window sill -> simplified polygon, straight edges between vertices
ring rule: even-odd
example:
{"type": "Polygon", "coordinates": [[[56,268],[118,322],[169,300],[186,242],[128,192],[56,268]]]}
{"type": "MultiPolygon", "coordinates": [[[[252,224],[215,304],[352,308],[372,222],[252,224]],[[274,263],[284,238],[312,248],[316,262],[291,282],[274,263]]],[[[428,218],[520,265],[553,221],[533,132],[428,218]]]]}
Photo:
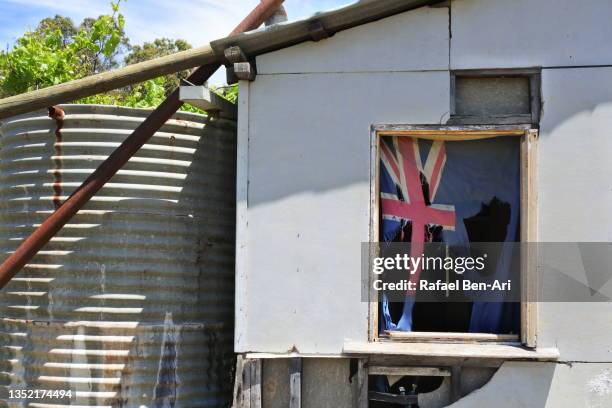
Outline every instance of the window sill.
{"type": "Polygon", "coordinates": [[[386,356],[396,356],[408,361],[412,360],[416,362],[425,361],[454,363],[458,361],[469,361],[475,365],[487,365],[492,362],[515,361],[556,361],[559,357],[559,351],[555,348],[542,348],[530,349],[517,345],[482,343],[470,343],[466,344],[450,343],[415,342],[410,343],[389,341],[369,342],[361,342],[345,341],[343,349],[343,353],[351,355],[386,356]]]}
{"type": "Polygon", "coordinates": [[[478,333],[465,333],[443,332],[413,332],[391,331],[386,331],[381,335],[381,339],[386,340],[409,342],[413,342],[428,343],[432,342],[441,343],[487,343],[520,345],[520,339],[518,335],[514,334],[500,334],[478,333]]]}

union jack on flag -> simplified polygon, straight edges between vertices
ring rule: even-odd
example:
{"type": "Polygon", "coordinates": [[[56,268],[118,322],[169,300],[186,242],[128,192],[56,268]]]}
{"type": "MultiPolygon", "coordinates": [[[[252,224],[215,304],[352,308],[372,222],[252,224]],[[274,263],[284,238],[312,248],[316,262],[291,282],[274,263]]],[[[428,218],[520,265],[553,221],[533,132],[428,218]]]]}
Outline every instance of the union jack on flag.
{"type": "MultiPolygon", "coordinates": [[[[423,253],[425,242],[429,242],[431,237],[428,232],[431,226],[440,226],[445,230],[455,230],[455,210],[453,205],[434,204],[435,197],[442,177],[446,161],[446,149],[443,141],[433,141],[423,165],[421,156],[418,139],[407,137],[394,137],[390,139],[381,141],[381,187],[380,200],[383,223],[383,233],[385,241],[390,241],[399,233],[401,234],[406,223],[411,223],[411,258],[420,257],[423,253]]],[[[420,274],[420,268],[410,276],[410,280],[416,282],[420,274]]]]}

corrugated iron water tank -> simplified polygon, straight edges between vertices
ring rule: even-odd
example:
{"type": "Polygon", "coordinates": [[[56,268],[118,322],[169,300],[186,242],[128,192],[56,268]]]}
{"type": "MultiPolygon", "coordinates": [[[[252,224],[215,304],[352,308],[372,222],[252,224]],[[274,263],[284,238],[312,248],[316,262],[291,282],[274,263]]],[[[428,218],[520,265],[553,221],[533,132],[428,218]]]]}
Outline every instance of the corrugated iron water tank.
{"type": "MultiPolygon", "coordinates": [[[[178,113],[127,164],[0,293],[0,398],[6,406],[55,407],[74,405],[85,407],[200,407],[227,405],[231,395],[233,328],[236,123],[189,113],[178,113]],[[27,400],[14,392],[19,389],[42,390],[72,390],[72,398],[47,397],[27,400]]],[[[42,111],[5,120],[0,128],[0,249],[4,256],[18,246],[149,114],[147,110],[91,105],[67,105],[65,119],[58,123],[42,111]]]]}

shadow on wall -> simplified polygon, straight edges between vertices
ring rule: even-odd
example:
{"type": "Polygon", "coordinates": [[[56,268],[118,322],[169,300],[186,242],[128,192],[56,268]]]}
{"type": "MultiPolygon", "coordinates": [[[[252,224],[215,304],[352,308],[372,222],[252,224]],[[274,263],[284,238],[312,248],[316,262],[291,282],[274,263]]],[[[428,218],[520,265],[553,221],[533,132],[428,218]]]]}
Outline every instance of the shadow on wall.
{"type": "MultiPolygon", "coordinates": [[[[249,146],[249,207],[255,207],[301,194],[329,191],[369,182],[370,152],[370,125],[381,123],[437,124],[449,107],[443,106],[434,113],[428,108],[418,112],[410,93],[402,91],[401,81],[411,82],[417,80],[424,82],[422,105],[439,106],[441,101],[426,95],[442,92],[426,76],[414,78],[424,73],[402,73],[382,78],[377,74],[361,75],[355,79],[373,81],[373,92],[364,98],[359,87],[351,87],[352,82],[340,75],[291,75],[290,82],[281,75],[261,76],[256,83],[259,88],[251,91],[251,104],[249,146]],[[393,83],[397,88],[392,94],[404,92],[402,97],[390,95],[384,84],[393,83]],[[287,95],[295,95],[296,101],[287,101],[287,95]],[[299,102],[310,100],[318,103],[299,102]],[[276,87],[272,81],[280,82],[276,87]]],[[[582,117],[597,119],[585,129],[596,129],[612,112],[612,68],[577,68],[573,69],[545,69],[542,73],[543,114],[541,120],[541,136],[543,140],[555,138],[558,129],[582,117]]]]}

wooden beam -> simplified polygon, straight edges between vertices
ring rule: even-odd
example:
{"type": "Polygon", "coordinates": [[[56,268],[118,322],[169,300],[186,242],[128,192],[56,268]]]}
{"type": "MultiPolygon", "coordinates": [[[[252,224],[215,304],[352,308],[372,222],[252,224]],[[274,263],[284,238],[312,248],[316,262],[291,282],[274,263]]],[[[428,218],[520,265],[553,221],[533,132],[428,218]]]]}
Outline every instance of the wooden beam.
{"type": "Polygon", "coordinates": [[[237,119],[237,109],[236,105],[219,95],[210,91],[206,86],[193,86],[180,86],[179,91],[179,99],[183,102],[199,108],[209,113],[218,112],[220,117],[235,120],[237,119]]]}
{"type": "Polygon", "coordinates": [[[368,397],[368,390],[369,386],[368,381],[369,371],[367,365],[367,359],[362,358],[358,360],[358,385],[357,404],[357,408],[368,408],[369,404],[368,397]]]}
{"type": "Polygon", "coordinates": [[[402,130],[403,126],[397,125],[385,125],[386,129],[378,131],[379,136],[407,136],[421,138],[428,138],[434,140],[441,140],[450,141],[457,140],[459,141],[483,139],[504,136],[523,136],[525,130],[519,127],[515,127],[504,129],[499,128],[492,125],[484,125],[480,126],[474,125],[469,128],[465,126],[451,126],[439,127],[438,129],[416,128],[409,130],[402,130]]]}
{"type": "Polygon", "coordinates": [[[374,401],[395,404],[393,405],[399,406],[412,406],[412,404],[418,403],[418,395],[398,395],[387,393],[373,391],[369,391],[369,400],[374,401]]]}
{"type": "Polygon", "coordinates": [[[302,362],[301,358],[297,357],[291,358],[290,369],[290,395],[289,408],[301,408],[301,384],[302,362]]]}
{"type": "MultiPolygon", "coordinates": [[[[198,66],[224,62],[224,50],[233,45],[239,44],[243,51],[251,57],[288,47],[312,39],[310,25],[313,20],[320,20],[327,33],[331,35],[337,32],[426,5],[435,3],[441,0],[387,0],[383,2],[375,1],[360,1],[342,8],[319,14],[311,19],[297,21],[290,24],[275,25],[272,29],[257,31],[241,35],[233,35],[213,41],[211,45],[197,48],[101,74],[12,97],[0,101],[0,119],[61,103],[65,103],[139,82],[198,66]],[[218,51],[213,53],[211,47],[218,51]]],[[[248,19],[235,30],[235,34],[254,21],[254,17],[248,19]]],[[[272,5],[276,10],[282,1],[272,5]]],[[[266,13],[266,19],[272,15],[266,13]]]]}
{"type": "Polygon", "coordinates": [[[521,340],[526,346],[535,348],[537,344],[537,313],[538,280],[537,262],[538,256],[536,243],[538,236],[537,228],[538,206],[537,169],[537,148],[538,130],[527,130],[521,144],[521,240],[521,294],[522,298],[521,307],[521,340]]]}
{"type": "Polygon", "coordinates": [[[326,29],[322,21],[320,20],[314,20],[310,22],[308,29],[311,39],[316,42],[326,38],[330,37],[330,33],[326,29]]]}
{"type": "Polygon", "coordinates": [[[250,390],[249,397],[250,395],[249,408],[261,408],[262,404],[261,376],[262,366],[262,360],[258,359],[252,359],[254,360],[249,360],[250,364],[250,390]]]}
{"type": "Polygon", "coordinates": [[[559,358],[559,351],[555,348],[538,348],[534,350],[515,345],[495,344],[454,344],[425,342],[421,343],[409,343],[386,341],[375,342],[371,343],[347,341],[344,345],[344,353],[351,355],[393,355],[406,357],[455,358],[474,358],[483,360],[490,359],[513,360],[554,361],[559,358]]]}
{"type": "Polygon", "coordinates": [[[452,342],[471,343],[494,342],[519,342],[519,336],[516,334],[501,334],[479,333],[463,333],[441,332],[410,332],[388,331],[384,333],[391,339],[394,340],[409,342],[429,341],[436,342],[452,342]]]}
{"type": "Polygon", "coordinates": [[[227,60],[231,63],[245,62],[248,61],[248,60],[245,54],[239,46],[233,46],[224,50],[224,55],[227,60]]]}
{"type": "MultiPolygon", "coordinates": [[[[377,130],[374,126],[370,127],[370,184],[369,229],[369,242],[380,242],[379,212],[380,208],[380,149],[379,147],[381,138],[378,137],[377,130]]],[[[375,290],[373,283],[374,278],[373,274],[368,274],[368,280],[367,284],[368,292],[368,341],[378,341],[379,335],[379,307],[380,295],[379,291],[375,290]]],[[[379,250],[376,245],[369,245],[368,263],[371,265],[375,257],[379,256],[379,250]]]]}
{"type": "Polygon", "coordinates": [[[243,355],[238,354],[236,358],[235,375],[233,391],[233,399],[232,408],[238,408],[242,407],[243,403],[243,390],[245,379],[243,375],[245,358],[244,359],[243,355]]]}
{"type": "Polygon", "coordinates": [[[248,62],[238,62],[233,65],[234,70],[234,74],[238,79],[243,80],[254,81],[256,77],[256,69],[254,63],[248,62]]]}
{"type": "Polygon", "coordinates": [[[261,30],[231,38],[220,39],[212,43],[213,47],[221,53],[230,46],[239,44],[245,53],[250,57],[300,43],[312,39],[310,24],[314,21],[319,21],[329,35],[360,25],[368,23],[426,5],[440,2],[440,0],[391,0],[379,1],[369,0],[367,1],[358,1],[345,7],[317,14],[309,19],[296,21],[288,24],[280,24],[265,30],[261,30]]]}
{"type": "Polygon", "coordinates": [[[0,119],[48,107],[52,105],[74,101],[84,97],[101,93],[176,72],[203,65],[216,64],[222,59],[214,53],[210,45],[192,49],[147,61],[61,84],[6,98],[0,100],[0,119]]]}
{"type": "Polygon", "coordinates": [[[489,358],[484,359],[475,357],[451,357],[443,355],[435,357],[429,356],[401,355],[402,354],[370,354],[368,358],[369,363],[373,365],[386,366],[407,365],[405,366],[425,366],[429,367],[433,366],[448,367],[455,365],[462,365],[463,367],[498,368],[508,360],[500,358],[495,359],[489,358]]]}
{"type": "Polygon", "coordinates": [[[444,367],[400,366],[368,366],[368,375],[381,375],[404,376],[423,376],[446,377],[451,375],[450,369],[444,367]]]}
{"type": "Polygon", "coordinates": [[[238,83],[239,81],[235,74],[233,65],[231,65],[226,67],[226,82],[228,85],[232,85],[238,83]]]}
{"type": "Polygon", "coordinates": [[[295,357],[306,358],[329,359],[347,358],[347,356],[343,354],[335,353],[329,354],[307,353],[285,352],[279,353],[246,353],[246,358],[272,359],[285,359],[295,357]]]}
{"type": "Polygon", "coordinates": [[[455,402],[461,398],[461,390],[462,386],[461,382],[462,370],[462,366],[456,365],[451,368],[452,373],[451,378],[451,392],[450,394],[451,402],[455,402]]]}
{"type": "Polygon", "coordinates": [[[246,358],[242,355],[237,355],[236,375],[234,387],[233,408],[261,408],[262,393],[261,392],[261,374],[262,360],[258,359],[250,359],[246,358]]]}
{"type": "MultiPolygon", "coordinates": [[[[161,76],[200,66],[200,72],[215,71],[224,58],[223,53],[215,53],[210,44],[205,46],[188,50],[132,65],[126,67],[58,85],[0,100],[0,119],[50,106],[55,104],[64,103],[161,76]]],[[[265,21],[272,16],[282,4],[284,0],[261,0],[259,4],[238,24],[226,39],[257,28],[265,21]]]]}

